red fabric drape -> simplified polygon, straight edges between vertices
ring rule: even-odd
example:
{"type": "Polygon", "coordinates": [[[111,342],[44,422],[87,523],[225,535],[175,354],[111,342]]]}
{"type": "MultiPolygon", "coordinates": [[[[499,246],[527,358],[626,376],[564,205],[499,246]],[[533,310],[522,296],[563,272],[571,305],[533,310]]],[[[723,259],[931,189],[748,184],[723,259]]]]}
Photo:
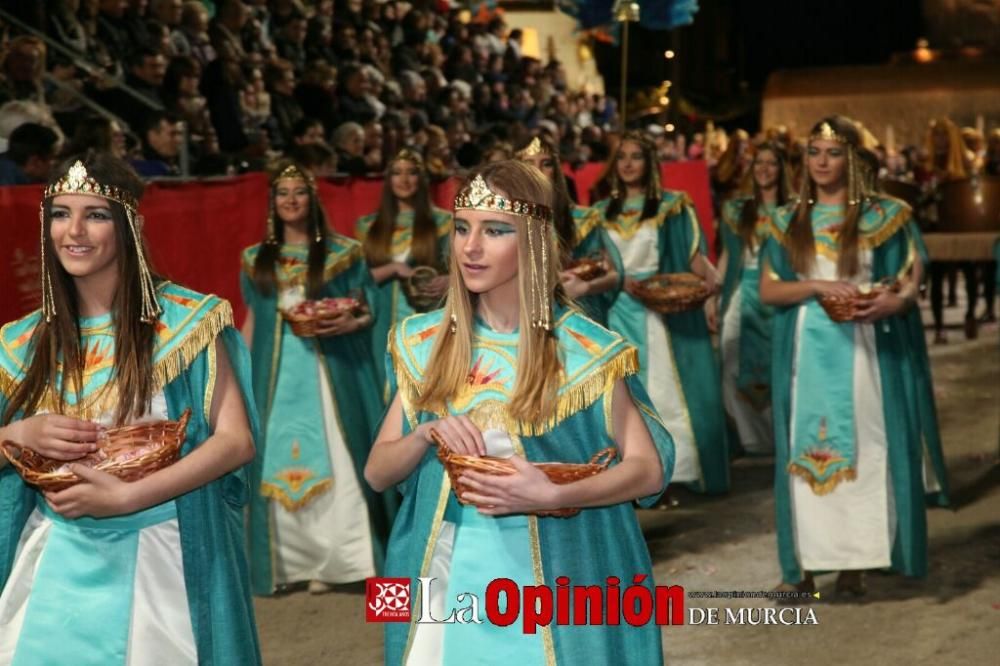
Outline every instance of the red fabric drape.
{"type": "MultiPolygon", "coordinates": [[[[238,287],[241,249],[260,241],[264,236],[268,194],[266,176],[259,173],[224,179],[150,184],[139,207],[155,268],[164,276],[202,292],[215,293],[231,301],[238,321],[242,321],[244,308],[238,287]]],[[[16,319],[39,306],[39,204],[42,186],[0,187],[0,323],[16,319]]],[[[353,236],[355,219],[378,208],[382,179],[360,179],[320,181],[318,188],[332,227],[342,234],[353,236]]],[[[701,161],[664,165],[664,182],[667,187],[685,190],[692,196],[708,240],[713,237],[707,169],[701,161]]],[[[441,208],[450,209],[457,183],[453,178],[433,185],[433,201],[441,208]]],[[[602,165],[588,165],[574,173],[579,193],[585,197],[602,165]]]]}

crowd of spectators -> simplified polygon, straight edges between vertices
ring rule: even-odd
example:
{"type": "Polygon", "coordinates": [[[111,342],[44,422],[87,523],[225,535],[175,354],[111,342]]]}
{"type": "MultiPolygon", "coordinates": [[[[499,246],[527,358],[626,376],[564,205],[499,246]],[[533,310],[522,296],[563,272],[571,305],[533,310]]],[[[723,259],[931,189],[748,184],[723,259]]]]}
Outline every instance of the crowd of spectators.
{"type": "MultiPolygon", "coordinates": [[[[523,54],[522,31],[508,28],[501,14],[472,17],[445,0],[214,0],[46,0],[35,17],[40,29],[71,52],[46,47],[46,42],[11,25],[1,26],[0,95],[0,139],[24,148],[10,133],[23,121],[47,127],[59,135],[56,150],[103,148],[125,154],[147,177],[177,175],[184,154],[194,175],[223,174],[258,168],[280,153],[296,156],[320,173],[381,174],[388,159],[405,145],[422,151],[433,175],[443,176],[481,161],[496,144],[517,145],[533,134],[545,133],[572,163],[607,159],[606,132],[617,125],[614,99],[569,88],[565,67],[555,59],[544,61],[523,54]],[[81,92],[118,118],[112,121],[94,114],[74,91],[81,92]]],[[[33,132],[35,158],[56,157],[36,152],[54,148],[33,132]]],[[[20,153],[5,155],[19,164],[20,153]]]]}

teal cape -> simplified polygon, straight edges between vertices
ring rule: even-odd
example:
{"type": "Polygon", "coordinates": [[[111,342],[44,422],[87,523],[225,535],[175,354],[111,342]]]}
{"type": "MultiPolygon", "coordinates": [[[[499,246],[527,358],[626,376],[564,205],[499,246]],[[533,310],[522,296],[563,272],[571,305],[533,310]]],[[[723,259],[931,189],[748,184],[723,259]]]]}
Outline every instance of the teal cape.
{"type": "MultiPolygon", "coordinates": [[[[913,372],[906,383],[906,388],[910,391],[925,453],[929,459],[940,487],[938,491],[925,493],[929,505],[950,506],[950,489],[940,433],[931,367],[920,309],[914,306],[905,313],[909,347],[912,357],[908,368],[913,372]]],[[[927,249],[918,226],[914,221],[906,226],[915,253],[919,258],[926,277],[930,260],[927,249]]]]}
{"type": "MultiPolygon", "coordinates": [[[[888,463],[896,515],[896,528],[891,556],[893,569],[909,576],[925,576],[927,571],[927,526],[922,494],[923,484],[918,428],[910,395],[904,384],[910,375],[910,344],[906,316],[893,316],[878,322],[875,331],[888,453],[888,463]]],[[[796,326],[800,304],[775,307],[773,348],[772,401],[775,442],[775,490],[778,549],[783,581],[792,584],[802,581],[803,574],[797,558],[794,539],[789,467],[792,373],[796,347],[796,326]]],[[[893,279],[905,273],[913,248],[905,229],[910,219],[909,209],[896,200],[878,199],[866,206],[861,221],[861,247],[873,249],[872,280],[893,279]]],[[[762,249],[762,270],[783,281],[798,281],[784,244],[786,232],[796,209],[790,206],[781,209],[774,215],[772,233],[762,249]]],[[[836,252],[836,246],[828,243],[816,251],[836,252]]],[[[824,243],[824,239],[817,238],[817,247],[824,243]]]]}
{"type": "Polygon", "coordinates": [[[624,281],[624,270],[620,254],[603,227],[600,214],[595,209],[573,205],[572,214],[576,230],[576,244],[572,251],[572,259],[579,259],[604,256],[618,274],[618,281],[613,288],[603,293],[586,296],[576,301],[586,315],[607,328],[609,310],[620,292],[624,281]]]}
{"type": "MultiPolygon", "coordinates": [[[[375,298],[372,302],[375,316],[375,321],[371,329],[373,360],[382,388],[387,391],[383,360],[391,327],[416,311],[407,299],[400,280],[393,278],[375,286],[375,298]]],[[[449,263],[448,258],[452,225],[452,216],[450,212],[432,207],[432,215],[437,229],[438,265],[432,267],[442,273],[447,272],[449,263]]],[[[409,254],[412,235],[413,213],[400,212],[394,228],[391,246],[391,255],[395,256],[407,253],[406,263],[412,266],[417,266],[409,254]]],[[[359,218],[355,225],[355,237],[363,243],[378,213],[372,213],[359,218]]]]}
{"type": "MultiPolygon", "coordinates": [[[[498,334],[480,323],[474,328],[474,362],[467,390],[450,402],[447,412],[467,415],[481,429],[491,426],[510,432],[516,451],[531,461],[585,462],[603,448],[614,445],[610,423],[612,391],[617,380],[624,380],[654,440],[664,471],[664,488],[671,477],[674,458],[673,441],[654,411],[636,374],[638,369],[636,351],[622,339],[571,308],[557,312],[554,330],[565,375],[555,415],[542,424],[526,424],[511,419],[504,408],[513,386],[516,363],[516,334],[498,334]]],[[[632,503],[585,509],[572,518],[527,517],[535,584],[554,585],[557,576],[568,576],[572,585],[603,584],[607,576],[619,576],[623,582],[637,574],[647,574],[645,585],[650,586],[651,563],[632,503]]],[[[449,479],[430,446],[421,461],[400,486],[404,499],[391,536],[386,563],[386,575],[415,579],[426,574],[451,494],[449,479]]],[[[654,623],[634,628],[623,622],[621,626],[556,626],[539,628],[546,664],[615,663],[658,664],[662,662],[660,630],[654,623]]],[[[390,341],[390,376],[404,408],[403,434],[442,415],[417,410],[413,407],[436,336],[441,329],[443,310],[409,317],[394,329],[390,341]]],[[[410,648],[417,613],[412,623],[386,623],[385,664],[403,664],[410,648]]],[[[663,490],[638,501],[643,507],[652,505],[663,490]]],[[[414,587],[413,608],[420,609],[420,599],[414,587]]],[[[519,624],[509,628],[520,634],[519,624]]]]}
{"type": "MultiPolygon", "coordinates": [[[[383,410],[382,395],[374,368],[369,331],[362,330],[355,333],[315,339],[337,402],[336,408],[345,442],[352,459],[354,470],[367,503],[376,569],[381,569],[385,546],[396,504],[392,493],[375,493],[364,481],[363,471],[375,430],[383,410]],[[348,391],[350,397],[343,401],[336,398],[338,391],[348,391]]],[[[244,299],[254,316],[254,331],[251,351],[254,359],[253,382],[257,406],[263,423],[267,423],[271,410],[271,399],[281,355],[283,335],[294,335],[279,313],[276,294],[266,295],[258,291],[253,281],[253,263],[260,246],[256,245],[244,250],[241,282],[244,299]]],[[[255,594],[268,595],[274,592],[271,556],[270,498],[262,492],[267,441],[258,442],[258,454],[251,469],[250,544],[252,586],[255,594]]],[[[358,242],[338,234],[329,236],[322,297],[343,297],[361,290],[369,303],[375,302],[374,287],[358,242]]],[[[279,290],[285,286],[301,284],[306,275],[305,248],[284,246],[278,276],[279,290]]],[[[300,417],[321,423],[321,414],[305,413],[300,417]]]]}
{"type": "MultiPolygon", "coordinates": [[[[261,664],[245,552],[244,511],[249,495],[246,468],[241,468],[174,499],[179,525],[185,583],[199,664],[261,664]]],[[[232,326],[232,313],[229,303],[214,296],[203,295],[165,281],[157,287],[158,300],[163,311],[157,323],[157,342],[153,357],[156,382],[165,394],[169,418],[177,420],[186,408],[192,411],[181,455],[186,455],[211,435],[209,416],[217,361],[215,341],[221,341],[239,384],[255,438],[257,434],[257,413],[250,386],[250,358],[239,334],[232,326]]],[[[9,465],[0,471],[0,583],[5,585],[10,574],[21,533],[40,496],[9,465]]],[[[0,412],[4,411],[32,353],[31,335],[41,318],[40,310],[0,328],[0,412]]],[[[51,639],[60,640],[55,626],[51,639]]],[[[102,608],[93,608],[93,613],[102,614],[102,608]]],[[[99,387],[85,386],[89,392],[99,387]]],[[[15,414],[15,421],[26,415],[15,414]]]]}
{"type": "MultiPolygon", "coordinates": [[[[729,490],[728,436],[721,392],[721,371],[712,344],[704,311],[700,308],[693,311],[663,316],[669,335],[674,360],[688,410],[701,467],[701,483],[694,489],[709,493],[721,493],[729,490]]],[[[691,272],[691,262],[697,254],[705,252],[704,238],[691,200],[685,193],[665,190],[656,215],[651,219],[639,220],[641,213],[632,211],[628,201],[616,220],[607,220],[606,213],[610,200],[606,199],[594,204],[605,225],[627,239],[640,225],[651,224],[658,230],[659,273],[691,272]]],[[[648,355],[645,337],[645,319],[647,310],[643,304],[623,290],[614,301],[609,317],[610,328],[626,337],[639,351],[643,382],[648,382],[656,370],[645,367],[648,355]]],[[[626,276],[644,280],[649,275],[630,275],[626,276]]]]}
{"type": "MultiPolygon", "coordinates": [[[[727,255],[723,285],[721,306],[718,318],[720,326],[724,326],[725,315],[738,288],[741,294],[740,305],[739,372],[738,389],[760,410],[770,403],[770,373],[772,309],[759,301],[759,264],[756,270],[744,270],[744,242],[738,231],[743,208],[750,197],[738,197],[725,202],[722,209],[722,222],[719,226],[720,235],[727,255]]],[[[759,210],[755,234],[758,252],[770,229],[769,215],[773,214],[775,208],[762,206],[759,210]]]]}

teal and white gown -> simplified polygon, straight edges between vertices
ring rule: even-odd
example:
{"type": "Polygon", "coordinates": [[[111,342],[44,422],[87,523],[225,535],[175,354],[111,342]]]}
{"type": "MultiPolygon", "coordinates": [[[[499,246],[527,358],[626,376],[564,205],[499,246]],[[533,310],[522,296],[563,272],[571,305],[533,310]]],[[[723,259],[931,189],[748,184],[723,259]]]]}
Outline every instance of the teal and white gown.
{"type": "MultiPolygon", "coordinates": [[[[640,375],[652,402],[674,440],[677,457],[672,481],[690,483],[695,490],[711,493],[726,492],[729,486],[728,449],[718,363],[713,349],[705,315],[702,309],[665,316],[647,308],[638,300],[623,290],[618,295],[609,312],[609,328],[620,334],[639,351],[640,375]]],[[[618,217],[610,221],[605,216],[610,199],[594,204],[611,240],[619,251],[626,276],[640,281],[657,273],[691,272],[691,262],[699,252],[704,253],[704,242],[694,208],[688,196],[682,192],[664,191],[655,216],[641,220],[645,200],[642,195],[627,198],[618,217]]]]}
{"type": "MultiPolygon", "coordinates": [[[[601,584],[611,575],[629,579],[636,574],[647,574],[646,585],[651,581],[651,564],[631,502],[586,509],[568,519],[519,515],[489,517],[458,503],[432,446],[414,470],[399,486],[403,501],[389,543],[385,575],[412,579],[413,622],[386,624],[385,663],[389,665],[430,666],[493,663],[537,664],[612,663],[626,655],[636,664],[662,663],[660,630],[655,626],[548,626],[526,635],[518,623],[504,628],[485,621],[481,624],[417,624],[422,601],[415,582],[418,577],[434,577],[429,604],[437,620],[466,605],[455,596],[470,591],[483,601],[486,587],[493,579],[507,577],[522,585],[554,585],[555,577],[568,576],[574,585],[601,584]]],[[[443,310],[411,316],[394,329],[390,342],[391,379],[403,405],[403,434],[409,433],[419,424],[448,414],[468,416],[482,431],[491,455],[521,454],[530,461],[585,462],[613,442],[611,432],[612,395],[616,380],[624,380],[656,445],[664,472],[664,488],[669,480],[673,463],[673,444],[637,378],[636,351],[622,339],[576,311],[564,308],[556,314],[554,329],[565,379],[559,390],[556,412],[546,423],[530,424],[512,419],[506,412],[515,381],[518,332],[498,333],[476,319],[469,384],[440,414],[418,411],[414,405],[438,331],[442,330],[443,310]]],[[[639,501],[645,507],[655,502],[661,491],[639,501]]]]}
{"type": "Polygon", "coordinates": [[[724,203],[719,229],[728,258],[722,294],[721,321],[722,391],[727,414],[735,426],[742,448],[750,454],[765,455],[773,452],[770,394],[772,309],[759,301],[759,252],[770,228],[769,216],[773,214],[776,207],[772,205],[761,207],[755,229],[755,245],[751,248],[746,246],[738,230],[743,207],[748,198],[735,198],[724,203]]]}
{"type": "MultiPolygon", "coordinates": [[[[243,511],[247,496],[246,469],[237,470],[183,496],[132,514],[102,518],[65,519],[50,509],[39,492],[24,484],[10,465],[0,471],[0,582],[0,664],[26,665],[73,664],[115,665],[232,663],[251,664],[260,662],[244,554],[243,511]]],[[[216,339],[222,341],[243,392],[252,427],[256,432],[256,413],[250,397],[248,356],[233,325],[230,304],[213,296],[204,296],[170,283],[160,283],[157,297],[164,311],[157,323],[154,369],[158,389],[146,414],[132,423],[177,418],[185,408],[193,409],[182,456],[210,435],[207,422],[216,376],[216,339]]],[[[111,314],[80,319],[81,345],[85,357],[84,388],[80,398],[68,390],[66,413],[111,426],[119,395],[112,379],[115,340],[111,314]]],[[[29,362],[31,336],[41,316],[37,311],[0,329],[0,411],[4,410],[13,389],[29,362]]],[[[47,392],[36,413],[48,413],[56,407],[55,396],[47,392]]]]}
{"type": "MultiPolygon", "coordinates": [[[[874,324],[833,322],[815,298],[792,306],[775,308],[774,409],[776,453],[776,503],[779,552],[784,582],[799,583],[803,571],[859,570],[892,567],[910,576],[926,573],[926,525],[922,494],[920,441],[904,381],[909,360],[905,317],[891,317],[874,324]]],[[[860,221],[859,272],[848,280],[862,286],[901,275],[914,248],[905,229],[910,211],[894,199],[878,199],[867,205],[860,221]]],[[[794,208],[781,209],[775,216],[771,239],[766,240],[764,267],[777,279],[791,281],[809,279],[836,280],[842,206],[815,205],[811,213],[816,252],[814,267],[807,275],[794,273],[784,243],[794,208]]]]}
{"type": "MultiPolygon", "coordinates": [[[[373,492],[362,478],[373,432],[384,408],[371,355],[369,330],[325,338],[300,338],[277,312],[304,301],[309,249],[304,245],[282,245],[276,268],[277,294],[266,295],[257,289],[252,277],[259,244],[244,250],[242,284],[244,299],[254,315],[253,355],[255,395],[262,418],[263,434],[252,476],[251,549],[254,592],[265,596],[281,585],[316,580],[328,583],[356,582],[375,575],[381,568],[394,503],[392,497],[373,492]]],[[[358,242],[335,233],[328,238],[322,297],[362,296],[371,303],[375,290],[358,242]]]]}

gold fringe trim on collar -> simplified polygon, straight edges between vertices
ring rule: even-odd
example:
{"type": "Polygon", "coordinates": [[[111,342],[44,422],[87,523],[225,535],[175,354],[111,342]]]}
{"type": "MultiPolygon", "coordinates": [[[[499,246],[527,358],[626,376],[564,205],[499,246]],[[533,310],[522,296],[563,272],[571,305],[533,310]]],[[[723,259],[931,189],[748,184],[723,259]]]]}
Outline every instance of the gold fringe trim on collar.
{"type": "Polygon", "coordinates": [[[913,219],[911,213],[908,207],[901,207],[889,220],[883,223],[880,227],[870,234],[865,234],[860,237],[860,245],[867,249],[872,249],[876,248],[888,240],[913,219]]]}
{"type": "Polygon", "coordinates": [[[595,209],[590,208],[587,214],[581,219],[581,223],[576,230],[576,244],[578,245],[586,239],[601,222],[601,216],[595,209]]]}
{"type": "MultiPolygon", "coordinates": [[[[215,341],[224,328],[233,325],[233,315],[230,303],[221,299],[195,326],[193,330],[184,337],[183,341],[171,349],[165,356],[154,363],[153,368],[157,390],[162,389],[187,369],[197,356],[215,341]]],[[[85,405],[66,405],[74,414],[78,414],[81,418],[96,418],[118,403],[117,390],[101,390],[85,405]]],[[[0,367],[0,394],[9,399],[19,382],[4,369],[0,367]]],[[[50,409],[56,404],[48,390],[39,405],[39,409],[50,409]]]]}
{"type": "MultiPolygon", "coordinates": [[[[598,368],[591,371],[586,378],[565,391],[558,396],[554,413],[546,419],[538,422],[526,422],[511,418],[507,404],[496,400],[483,401],[465,413],[482,430],[489,426],[501,427],[511,434],[526,436],[539,436],[551,430],[571,416],[593,405],[617,380],[639,373],[638,350],[633,347],[625,347],[598,368]]],[[[404,412],[411,424],[415,423],[416,414],[412,413],[412,406],[420,394],[420,383],[403,363],[398,350],[394,344],[390,350],[396,370],[399,393],[403,402],[404,412]]],[[[447,407],[434,412],[441,418],[448,414],[447,407]]]]}
{"type": "Polygon", "coordinates": [[[266,497],[279,502],[288,512],[295,512],[303,508],[313,501],[314,499],[327,492],[333,487],[333,479],[327,479],[312,486],[301,498],[294,500],[281,488],[277,485],[265,482],[261,482],[260,492],[262,496],[266,497]]]}
{"type": "MultiPolygon", "coordinates": [[[[328,261],[324,266],[323,281],[327,282],[351,267],[354,263],[362,258],[362,249],[360,244],[352,243],[346,250],[337,254],[337,258],[333,261],[328,261]]],[[[277,275],[280,287],[297,286],[305,284],[308,277],[308,266],[301,273],[288,280],[280,280],[281,275],[277,275]]],[[[254,264],[245,254],[242,261],[243,270],[251,280],[255,280],[255,269],[254,264]]]]}
{"type": "Polygon", "coordinates": [[[205,348],[214,343],[217,336],[227,327],[233,326],[233,315],[231,306],[228,301],[220,300],[198,322],[193,330],[184,336],[183,341],[172,348],[165,356],[154,363],[153,371],[159,388],[165,387],[185,370],[205,348]]]}
{"type": "Polygon", "coordinates": [[[840,470],[824,481],[818,481],[810,470],[793,462],[788,465],[787,469],[789,473],[800,477],[808,482],[814,494],[821,496],[828,494],[834,490],[842,481],[854,481],[857,477],[857,473],[855,469],[847,468],[840,470]]]}
{"type": "Polygon", "coordinates": [[[4,396],[7,400],[11,397],[18,383],[4,368],[0,368],[0,395],[4,396]]]}

